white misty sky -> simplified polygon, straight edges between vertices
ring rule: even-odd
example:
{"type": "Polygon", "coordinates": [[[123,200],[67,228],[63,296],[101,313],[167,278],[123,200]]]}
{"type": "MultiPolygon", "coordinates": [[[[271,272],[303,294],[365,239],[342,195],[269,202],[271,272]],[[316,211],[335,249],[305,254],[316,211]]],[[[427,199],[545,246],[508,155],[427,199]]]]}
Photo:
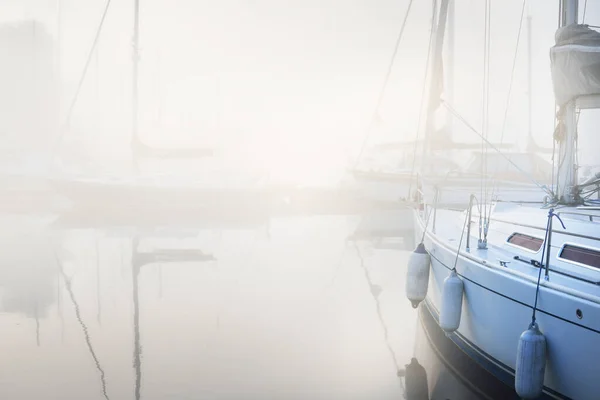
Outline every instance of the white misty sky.
{"type": "MultiPolygon", "coordinates": [[[[355,155],[365,134],[408,2],[404,0],[311,0],[295,1],[257,0],[141,0],[140,131],[145,141],[156,146],[214,146],[236,151],[236,155],[290,179],[336,181],[351,156],[355,155]]],[[[130,127],[131,43],[133,24],[133,1],[112,1],[98,49],[75,110],[72,131],[67,134],[67,142],[83,146],[90,157],[127,158],[130,127]]],[[[369,144],[392,140],[409,140],[415,136],[427,45],[431,2],[415,0],[380,112],[381,123],[370,138],[369,144]]],[[[0,23],[33,18],[43,21],[53,35],[57,32],[58,6],[60,2],[63,111],[71,100],[105,4],[103,0],[4,0],[0,5],[0,23]]],[[[481,125],[481,86],[483,62],[483,0],[460,0],[456,1],[455,105],[476,128],[481,125]]],[[[559,1],[530,0],[528,8],[533,24],[533,55],[534,135],[539,144],[551,146],[554,106],[549,68],[549,48],[553,45],[559,1]]],[[[492,43],[490,136],[499,139],[522,2],[518,0],[492,1],[492,43]]],[[[527,127],[526,59],[527,29],[523,28],[506,138],[510,142],[523,137],[527,127]]],[[[600,3],[589,1],[586,22],[600,22],[600,3]]],[[[479,140],[455,123],[457,140],[472,141],[479,140]]]]}

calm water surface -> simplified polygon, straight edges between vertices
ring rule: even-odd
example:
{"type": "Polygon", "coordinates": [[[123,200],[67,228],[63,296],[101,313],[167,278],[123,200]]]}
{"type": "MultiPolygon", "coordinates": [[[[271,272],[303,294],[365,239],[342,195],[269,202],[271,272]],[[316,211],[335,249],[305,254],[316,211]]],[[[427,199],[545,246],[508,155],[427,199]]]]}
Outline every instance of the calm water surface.
{"type": "MultiPolygon", "coordinates": [[[[362,220],[357,216],[333,216],[277,218],[247,226],[187,228],[168,227],[149,229],[98,227],[71,229],[54,222],[54,217],[3,215],[1,221],[2,250],[0,268],[1,313],[0,318],[0,399],[405,399],[404,381],[396,375],[415,355],[416,314],[404,296],[404,277],[408,252],[402,249],[402,239],[349,241],[362,220]]],[[[420,353],[421,361],[433,353],[420,353]]]]}

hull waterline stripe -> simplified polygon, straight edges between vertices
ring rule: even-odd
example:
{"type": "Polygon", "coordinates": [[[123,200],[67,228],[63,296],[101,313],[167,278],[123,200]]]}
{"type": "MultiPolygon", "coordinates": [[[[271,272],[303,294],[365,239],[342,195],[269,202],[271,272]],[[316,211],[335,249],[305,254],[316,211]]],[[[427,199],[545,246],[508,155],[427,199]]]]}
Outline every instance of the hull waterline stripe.
{"type": "MultiPolygon", "coordinates": [[[[419,309],[421,318],[420,319],[428,338],[436,335],[440,343],[447,340],[451,343],[466,356],[469,360],[496,378],[503,386],[494,385],[493,390],[501,391],[498,395],[503,399],[509,399],[514,396],[515,399],[520,399],[516,394],[514,390],[514,370],[491,356],[460,334],[454,333],[448,336],[442,331],[438,324],[438,316],[433,306],[427,299],[419,309]]],[[[544,386],[544,392],[539,399],[553,399],[570,400],[570,398],[550,388],[544,386]]],[[[453,357],[457,359],[461,357],[455,353],[453,357]]],[[[472,368],[469,372],[477,374],[472,368]]],[[[435,343],[430,340],[435,348],[435,343]]],[[[447,349],[451,353],[451,349],[447,349]]]]}
{"type": "MultiPolygon", "coordinates": [[[[494,397],[491,397],[472,382],[488,382],[494,380],[507,387],[500,379],[488,370],[477,363],[461,348],[454,343],[447,337],[443,337],[443,333],[437,325],[436,321],[430,321],[435,319],[429,310],[421,309],[426,306],[426,299],[419,308],[419,319],[427,340],[436,354],[442,362],[465,386],[485,399],[494,400],[494,397]],[[475,363],[479,368],[487,373],[485,378],[481,379],[474,379],[468,371],[464,373],[458,368],[465,367],[465,362],[475,363]],[[449,344],[454,347],[449,349],[449,344]]],[[[498,398],[503,400],[511,397],[510,396],[502,395],[498,398]]],[[[498,393],[498,390],[489,390],[488,393],[498,393]]],[[[517,396],[514,400],[518,400],[517,396]]]]}

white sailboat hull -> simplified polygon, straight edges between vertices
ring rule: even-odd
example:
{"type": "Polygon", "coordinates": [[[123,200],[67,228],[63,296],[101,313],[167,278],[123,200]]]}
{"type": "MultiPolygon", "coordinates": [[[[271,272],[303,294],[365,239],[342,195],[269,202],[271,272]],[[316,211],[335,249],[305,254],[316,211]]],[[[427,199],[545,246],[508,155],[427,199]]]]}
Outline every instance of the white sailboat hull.
{"type": "MultiPolygon", "coordinates": [[[[490,371],[499,379],[510,385],[514,384],[514,375],[519,337],[531,322],[535,291],[535,281],[493,264],[497,264],[497,260],[488,259],[486,264],[476,257],[486,257],[485,250],[472,249],[477,245],[472,242],[471,256],[463,252],[456,262],[456,269],[464,284],[464,293],[460,326],[451,339],[466,352],[470,354],[472,360],[490,371]]],[[[578,296],[541,286],[536,320],[548,343],[548,358],[546,366],[544,398],[596,399],[600,390],[600,363],[600,303],[578,296]],[[576,310],[583,310],[584,319],[577,319],[576,310]]],[[[441,308],[441,295],[444,280],[448,275],[456,260],[458,238],[452,238],[452,243],[427,229],[424,244],[431,255],[431,271],[427,297],[423,305],[436,319],[441,308]]],[[[415,211],[415,233],[419,241],[425,227],[424,219],[415,211]]]]}

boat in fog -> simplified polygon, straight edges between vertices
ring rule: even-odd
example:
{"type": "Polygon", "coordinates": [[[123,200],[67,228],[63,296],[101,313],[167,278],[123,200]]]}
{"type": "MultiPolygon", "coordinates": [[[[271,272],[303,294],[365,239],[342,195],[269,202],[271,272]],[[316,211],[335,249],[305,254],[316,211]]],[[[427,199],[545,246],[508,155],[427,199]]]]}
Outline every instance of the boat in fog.
{"type": "MultiPolygon", "coordinates": [[[[596,399],[600,389],[598,359],[600,355],[600,239],[598,227],[600,208],[597,200],[600,174],[589,171],[584,179],[578,176],[578,165],[587,163],[582,155],[593,146],[598,150],[594,127],[600,105],[600,81],[597,74],[600,34],[590,26],[581,23],[577,0],[561,0],[560,5],[559,25],[550,54],[553,90],[558,108],[557,126],[553,136],[557,143],[557,160],[552,186],[538,182],[501,150],[491,148],[485,157],[504,157],[514,170],[534,184],[526,191],[506,199],[493,181],[481,180],[480,187],[462,195],[466,207],[446,207],[436,196],[422,192],[415,213],[417,247],[408,270],[408,297],[432,330],[440,332],[438,342],[451,343],[455,352],[463,351],[469,364],[483,369],[511,389],[506,398],[596,399]]],[[[441,1],[437,30],[446,16],[449,1],[441,1]]],[[[486,1],[486,35],[490,28],[490,8],[486,1]]],[[[482,146],[490,146],[485,131],[481,133],[482,146]]],[[[440,102],[460,118],[449,103],[440,102]]],[[[489,55],[483,58],[489,64],[489,55]]]]}

